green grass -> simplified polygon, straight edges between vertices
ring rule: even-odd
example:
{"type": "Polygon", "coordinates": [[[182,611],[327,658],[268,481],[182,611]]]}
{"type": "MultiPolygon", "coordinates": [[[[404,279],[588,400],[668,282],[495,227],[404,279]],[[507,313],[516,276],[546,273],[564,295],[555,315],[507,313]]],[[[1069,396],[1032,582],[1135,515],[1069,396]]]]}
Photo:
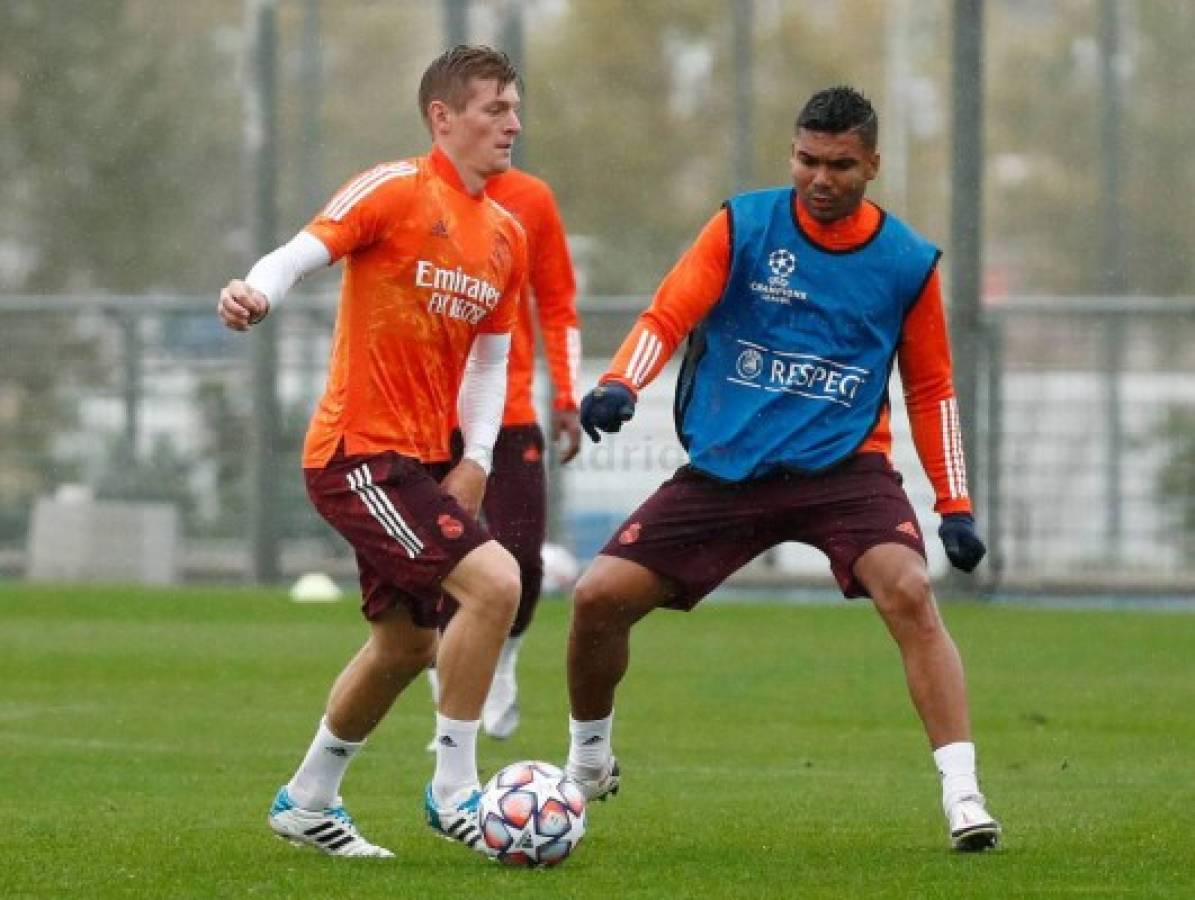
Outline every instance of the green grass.
{"type": "MultiPolygon", "coordinates": [[[[967,662],[985,789],[1005,827],[1006,847],[996,855],[960,856],[948,853],[931,759],[905,693],[896,654],[876,616],[862,604],[807,606],[709,604],[690,615],[657,612],[635,630],[631,671],[619,696],[615,743],[624,767],[624,790],[614,802],[593,806],[586,843],[562,868],[548,872],[505,871],[436,838],[421,824],[420,798],[432,764],[423,750],[432,719],[426,688],[418,681],[354,764],[344,786],[349,807],[370,838],[396,850],[395,861],[335,861],[272,839],[263,820],[273,792],[289,777],[311,738],[330,681],[365,634],[353,603],[296,606],[279,592],[187,590],[157,591],[0,585],[0,852],[3,896],[86,897],[720,897],[1195,896],[1195,825],[1191,820],[1195,723],[1195,615],[946,605],[946,618],[967,662]]],[[[521,656],[524,728],[505,745],[482,739],[482,773],[519,758],[561,759],[567,748],[563,653],[568,608],[546,600],[521,656]]]]}

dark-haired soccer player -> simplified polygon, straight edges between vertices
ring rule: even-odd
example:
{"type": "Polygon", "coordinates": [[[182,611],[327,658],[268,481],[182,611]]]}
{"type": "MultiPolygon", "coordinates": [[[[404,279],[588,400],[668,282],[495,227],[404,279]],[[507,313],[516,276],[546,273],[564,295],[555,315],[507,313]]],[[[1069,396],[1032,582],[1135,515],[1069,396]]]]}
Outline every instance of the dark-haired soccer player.
{"type": "Polygon", "coordinates": [[[898,219],[864,199],[866,185],[879,173],[878,120],[869,100],[847,86],[816,93],[798,114],[790,163],[794,186],[738,195],[713,217],[664,281],[595,389],[582,400],[580,423],[595,441],[632,417],[637,394],[654,378],[685,336],[690,337],[674,404],[678,434],[691,460],[637,509],[610,540],[576,587],[568,659],[571,708],[568,770],[592,799],[616,792],[620,774],[610,743],[615,690],[628,667],[630,627],[657,607],[687,610],[754,556],[784,541],[801,541],[824,551],[845,597],[870,597],[900,649],[910,693],[933,748],[952,847],[970,852],[996,846],[1001,832],[979,793],[961,658],[938,613],[928,576],[922,532],[889,456],[891,445],[887,388],[892,364],[899,363],[915,444],[935,491],[942,543],[953,566],[971,572],[986,552],[972,520],[938,272],[939,250],[898,219]]]}
{"type": "Polygon", "coordinates": [[[509,168],[513,143],[519,132],[517,74],[506,55],[486,47],[457,46],[431,62],[420,83],[419,106],[434,143],[429,155],[379,165],[349,181],[295,239],[257,262],[243,281],[233,279],[220,295],[219,313],[226,326],[241,331],[261,320],[303,275],[344,257],[346,264],[327,389],[312,420],[302,456],[308,493],[320,514],[350,542],[356,553],[370,637],[334,682],[323,719],[297,773],[278,793],[267,819],[278,836],[339,856],[393,856],[362,837],[342,805],[338,790],[347,766],[405,687],[435,656],[441,681],[435,774],[425,793],[426,821],[438,832],[485,853],[476,820],[479,791],[475,746],[482,706],[518,604],[520,586],[517,562],[477,521],[504,404],[508,351],[526,275],[526,239],[520,224],[484,193],[485,181],[509,168]],[[437,644],[438,606],[442,590],[453,594],[461,608],[437,644]],[[451,466],[450,436],[458,404],[465,445],[461,462],[451,466]]]}

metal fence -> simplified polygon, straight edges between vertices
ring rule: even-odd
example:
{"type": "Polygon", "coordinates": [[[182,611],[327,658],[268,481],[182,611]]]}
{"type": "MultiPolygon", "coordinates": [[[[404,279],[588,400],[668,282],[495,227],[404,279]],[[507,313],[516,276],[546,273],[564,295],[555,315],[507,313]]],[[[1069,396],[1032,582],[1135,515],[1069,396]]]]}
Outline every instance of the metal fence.
{"type": "MultiPolygon", "coordinates": [[[[1044,590],[1184,591],[1195,580],[1195,309],[1193,299],[1019,298],[987,308],[982,359],[956,361],[979,366],[983,388],[971,464],[972,488],[992,553],[981,580],[989,588],[1044,590]]],[[[0,297],[0,572],[21,576],[30,566],[30,522],[39,497],[92,495],[97,501],[168,504],[176,511],[180,536],[178,578],[239,579],[251,573],[249,434],[254,423],[251,340],[220,328],[211,297],[0,297]]],[[[308,415],[322,389],[334,310],[332,296],[295,295],[277,310],[279,426],[269,445],[279,491],[272,527],[280,545],[279,570],[284,577],[315,568],[348,577],[354,568],[346,548],[309,507],[298,471],[299,450],[308,415]]],[[[670,423],[672,369],[645,392],[633,427],[596,445],[587,444],[574,464],[552,470],[553,537],[583,558],[592,554],[624,517],[684,460],[670,423]]],[[[591,384],[646,298],[589,297],[583,303],[586,343],[582,385],[591,384]]],[[[826,564],[818,551],[786,545],[747,568],[739,583],[826,584],[826,564]]],[[[899,386],[893,383],[895,458],[927,531],[933,531],[932,496],[909,439],[899,386]]],[[[940,575],[946,568],[937,541],[930,540],[931,567],[940,575]]]]}

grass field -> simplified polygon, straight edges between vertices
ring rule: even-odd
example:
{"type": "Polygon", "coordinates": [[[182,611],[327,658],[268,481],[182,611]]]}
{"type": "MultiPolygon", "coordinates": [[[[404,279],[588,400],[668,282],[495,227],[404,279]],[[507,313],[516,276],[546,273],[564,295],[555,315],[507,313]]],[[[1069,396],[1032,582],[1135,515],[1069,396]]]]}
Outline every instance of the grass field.
{"type": "MultiPolygon", "coordinates": [[[[986,793],[1005,827],[1006,847],[999,853],[963,857],[947,851],[935,774],[903,686],[896,654],[876,616],[860,604],[824,606],[712,603],[690,615],[659,612],[636,629],[631,672],[620,694],[614,743],[624,766],[624,790],[613,802],[593,805],[587,841],[561,869],[543,872],[504,870],[434,837],[421,821],[421,792],[432,766],[423,749],[432,719],[426,686],[418,681],[357,760],[344,785],[347,804],[368,836],[399,854],[393,861],[337,861],[275,841],[264,824],[267,805],[306,749],[331,679],[365,633],[353,603],[296,606],[274,591],[49,589],[0,584],[0,796],[5,810],[0,895],[58,897],[696,897],[1195,896],[1195,777],[1195,614],[1057,611],[947,604],[945,615],[967,662],[986,793]]],[[[482,774],[521,757],[560,760],[567,749],[562,646],[568,618],[565,603],[545,601],[521,657],[524,728],[505,745],[482,739],[482,774]]]]}

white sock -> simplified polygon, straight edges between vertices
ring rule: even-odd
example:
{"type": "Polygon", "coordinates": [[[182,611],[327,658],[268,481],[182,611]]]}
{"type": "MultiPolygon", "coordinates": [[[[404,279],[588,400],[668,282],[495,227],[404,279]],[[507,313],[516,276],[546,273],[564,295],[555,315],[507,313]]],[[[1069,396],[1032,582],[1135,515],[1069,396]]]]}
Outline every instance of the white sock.
{"type": "Polygon", "coordinates": [[[932,752],[942,783],[943,804],[947,808],[960,797],[979,793],[976,772],[976,756],[975,747],[972,742],[958,742],[942,746],[932,752]]]}
{"type": "Polygon", "coordinates": [[[432,785],[433,797],[438,804],[445,806],[462,798],[458,796],[478,787],[479,781],[476,763],[476,741],[480,720],[464,721],[451,719],[436,713],[436,767],[432,785]]]}
{"type": "Polygon", "coordinates": [[[339,794],[341,782],[349,764],[365,742],[347,742],[335,736],[328,727],[326,719],[321,719],[319,728],[302,763],[288,785],[288,791],[293,801],[303,809],[320,810],[332,806],[335,799],[339,794]]]}
{"type": "Polygon", "coordinates": [[[569,717],[570,746],[567,761],[570,766],[591,770],[597,770],[604,766],[611,756],[611,735],[613,718],[612,714],[600,720],[579,721],[569,717]]]}
{"type": "Polygon", "coordinates": [[[440,688],[437,670],[434,666],[430,666],[426,671],[433,704],[438,705],[439,699],[440,688]]]}
{"type": "Polygon", "coordinates": [[[495,678],[502,676],[513,679],[515,672],[520,647],[523,639],[521,635],[507,638],[501,650],[495,673],[495,678]]]}

